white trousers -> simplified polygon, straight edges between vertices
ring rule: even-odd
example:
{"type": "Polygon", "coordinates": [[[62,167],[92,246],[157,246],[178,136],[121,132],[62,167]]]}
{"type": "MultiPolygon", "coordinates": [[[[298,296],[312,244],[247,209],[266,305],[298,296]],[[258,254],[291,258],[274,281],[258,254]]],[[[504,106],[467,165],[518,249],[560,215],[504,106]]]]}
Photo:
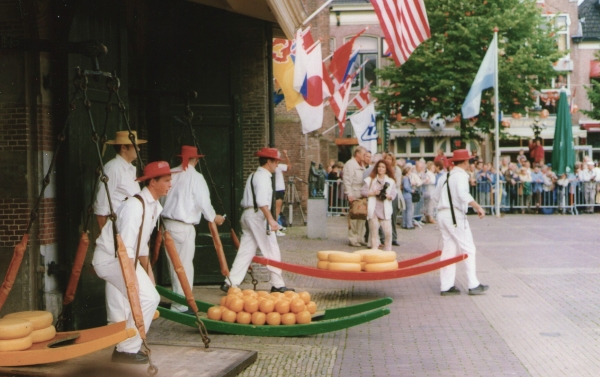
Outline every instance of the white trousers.
{"type": "Polygon", "coordinates": [[[378,219],[376,215],[373,218],[369,219],[370,244],[372,249],[378,249],[380,244],[379,233],[379,227],[381,226],[383,230],[385,236],[384,247],[383,251],[391,251],[392,249],[391,242],[392,244],[392,233],[391,220],[378,219]]]}
{"type": "MultiPolygon", "coordinates": [[[[148,333],[154,315],[160,301],[160,297],[146,272],[138,263],[136,270],[141,305],[146,333],[148,333]]],[[[98,262],[94,266],[97,275],[118,290],[121,296],[127,297],[127,290],[118,259],[113,257],[98,262]]],[[[142,344],[142,340],[139,333],[133,337],[117,344],[117,352],[136,353],[140,350],[142,344]]],[[[132,313],[129,311],[126,318],[127,324],[127,328],[136,328],[132,313]]],[[[127,299],[127,306],[129,307],[129,302],[127,299]]]]}
{"type": "Polygon", "coordinates": [[[108,282],[105,282],[105,298],[107,314],[107,319],[108,323],[115,323],[124,321],[130,313],[130,308],[129,303],[127,297],[122,294],[117,288],[108,282]]]}
{"type": "Polygon", "coordinates": [[[366,220],[352,220],[348,215],[348,239],[350,244],[360,243],[364,242],[366,220]]]}
{"type": "MultiPolygon", "coordinates": [[[[260,209],[255,213],[253,208],[249,208],[244,211],[240,220],[242,229],[242,234],[240,242],[240,246],[230,272],[230,278],[232,286],[239,286],[243,280],[251,263],[252,259],[256,254],[257,247],[261,251],[264,257],[272,260],[281,261],[280,251],[274,230],[268,236],[266,233],[266,219],[260,209]]],[[[266,266],[270,274],[270,281],[272,285],[277,288],[285,286],[282,276],[281,269],[270,266],[266,266]]]]}
{"type": "MultiPolygon", "coordinates": [[[[468,282],[468,288],[472,289],[480,285],[476,275],[476,261],[475,257],[476,251],[469,223],[465,215],[459,211],[455,211],[457,226],[454,227],[452,219],[451,211],[448,209],[439,211],[437,217],[443,240],[443,248],[440,260],[444,260],[449,259],[457,255],[457,252],[467,254],[468,258],[464,262],[466,270],[468,282]]],[[[441,291],[446,291],[455,285],[456,264],[452,264],[441,269],[440,268],[441,291]]]]}
{"type": "MultiPolygon", "coordinates": [[[[164,225],[171,235],[183,266],[189,284],[193,289],[194,268],[193,261],[195,253],[195,242],[196,234],[194,225],[168,219],[164,219],[164,225]]],[[[185,295],[178,277],[174,269],[172,262],[167,252],[167,257],[169,264],[169,270],[173,291],[185,297],[185,295]]],[[[171,310],[183,312],[188,310],[188,306],[172,303],[171,310]]]]}

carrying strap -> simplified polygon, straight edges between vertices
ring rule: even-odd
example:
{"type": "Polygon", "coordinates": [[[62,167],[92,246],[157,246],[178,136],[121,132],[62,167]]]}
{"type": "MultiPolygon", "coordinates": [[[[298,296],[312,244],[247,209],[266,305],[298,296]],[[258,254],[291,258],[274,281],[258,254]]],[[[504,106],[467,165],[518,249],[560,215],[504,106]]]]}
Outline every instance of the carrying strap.
{"type": "Polygon", "coordinates": [[[449,201],[451,214],[453,223],[453,224],[456,228],[457,225],[454,208],[453,206],[451,194],[450,190],[449,183],[450,172],[448,172],[447,178],[445,184],[447,188],[448,197],[449,201]]]}
{"type": "Polygon", "coordinates": [[[253,184],[254,172],[251,176],[251,188],[252,196],[253,200],[254,212],[257,212],[258,211],[258,207],[256,201],[256,197],[254,188],[253,184]]]}
{"type": "Polygon", "coordinates": [[[137,267],[137,263],[139,258],[139,254],[141,243],[143,227],[145,215],[145,203],[142,197],[138,194],[134,195],[134,197],[138,199],[141,202],[143,211],[142,216],[142,220],[140,226],[137,242],[136,255],[135,254],[134,267],[134,271],[137,267]]]}

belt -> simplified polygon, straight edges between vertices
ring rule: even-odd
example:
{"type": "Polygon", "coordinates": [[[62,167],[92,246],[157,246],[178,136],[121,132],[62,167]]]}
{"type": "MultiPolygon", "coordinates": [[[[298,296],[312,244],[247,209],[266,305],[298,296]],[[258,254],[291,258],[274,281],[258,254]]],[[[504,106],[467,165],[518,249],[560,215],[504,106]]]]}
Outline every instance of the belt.
{"type": "Polygon", "coordinates": [[[174,221],[186,224],[188,223],[182,222],[184,221],[169,218],[165,217],[162,217],[164,221],[165,220],[174,221]]]}

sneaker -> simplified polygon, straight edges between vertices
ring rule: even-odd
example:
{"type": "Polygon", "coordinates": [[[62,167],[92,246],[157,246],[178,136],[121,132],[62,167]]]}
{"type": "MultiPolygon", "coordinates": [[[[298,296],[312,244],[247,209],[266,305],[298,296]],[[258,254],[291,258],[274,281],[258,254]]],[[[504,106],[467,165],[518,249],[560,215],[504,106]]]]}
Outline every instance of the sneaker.
{"type": "Polygon", "coordinates": [[[271,293],[276,292],[285,293],[283,292],[290,291],[295,292],[295,289],[291,288],[288,288],[284,286],[282,287],[277,288],[273,286],[270,291],[271,293]]]}
{"type": "Polygon", "coordinates": [[[446,291],[441,291],[441,296],[445,296],[460,295],[460,290],[454,286],[452,287],[446,291]]]}
{"type": "Polygon", "coordinates": [[[349,245],[355,247],[361,247],[362,245],[360,243],[356,242],[350,242],[349,245]]]}
{"type": "Polygon", "coordinates": [[[148,358],[147,354],[141,351],[134,353],[120,352],[115,348],[112,354],[111,360],[114,362],[129,364],[148,364],[148,358]]]}
{"type": "Polygon", "coordinates": [[[478,295],[483,294],[487,289],[488,291],[489,286],[480,284],[480,285],[472,289],[469,289],[469,295],[478,295]]]}
{"type": "Polygon", "coordinates": [[[281,231],[285,231],[288,229],[285,227],[281,227],[280,229],[281,231]]]}
{"type": "Polygon", "coordinates": [[[230,288],[230,287],[227,283],[223,283],[220,287],[220,290],[226,293],[228,293],[228,292],[230,288]]]}
{"type": "Polygon", "coordinates": [[[275,232],[276,236],[281,237],[287,235],[280,230],[278,230],[275,232]]]}

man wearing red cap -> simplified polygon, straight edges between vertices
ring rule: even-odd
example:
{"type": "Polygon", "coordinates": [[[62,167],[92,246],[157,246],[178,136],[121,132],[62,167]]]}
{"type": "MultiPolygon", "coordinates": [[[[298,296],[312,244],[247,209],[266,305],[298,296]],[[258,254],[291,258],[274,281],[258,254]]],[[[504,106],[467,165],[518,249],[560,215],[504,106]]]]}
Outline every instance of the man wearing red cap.
{"type": "MultiPolygon", "coordinates": [[[[173,187],[169,192],[164,201],[164,208],[161,215],[166,229],[171,235],[185,271],[190,287],[193,287],[194,269],[193,261],[195,253],[195,242],[196,236],[195,225],[199,224],[203,215],[208,222],[215,222],[219,227],[224,221],[223,216],[217,215],[211,203],[209,189],[203,175],[195,169],[199,159],[205,156],[198,154],[197,147],[189,146],[182,146],[181,153],[182,164],[173,170],[181,170],[180,174],[174,175],[172,182],[173,187]]],[[[167,255],[171,280],[174,292],[184,296],[184,293],[169,256],[167,255]]],[[[194,314],[187,306],[173,303],[170,309],[189,314],[194,314]]]]}
{"type": "MultiPolygon", "coordinates": [[[[271,207],[273,195],[272,177],[281,159],[278,151],[274,148],[263,148],[254,155],[259,157],[259,168],[248,177],[245,188],[241,205],[244,210],[241,217],[242,235],[240,242],[240,246],[230,272],[229,280],[234,287],[239,286],[243,280],[258,247],[266,258],[278,261],[282,260],[275,233],[280,227],[271,214],[271,207]]],[[[270,281],[272,285],[271,292],[278,292],[293,291],[293,289],[286,288],[282,276],[281,269],[267,266],[270,273],[270,281]]],[[[227,281],[219,288],[226,293],[230,287],[227,281]]]]}
{"type": "MultiPolygon", "coordinates": [[[[149,163],[144,170],[144,175],[136,180],[144,183],[145,187],[138,195],[125,201],[117,210],[117,219],[115,224],[109,219],[97,240],[92,263],[98,276],[117,289],[125,301],[125,308],[131,308],[127,296],[127,290],[115,249],[115,238],[113,226],[116,226],[116,231],[121,237],[126,248],[129,259],[136,272],[140,303],[143,315],[146,332],[149,328],[160,299],[155,287],[154,278],[148,259],[149,252],[148,243],[162,209],[158,199],[167,194],[171,186],[171,170],[168,163],[164,161],[149,163]]],[[[116,362],[133,363],[148,363],[148,356],[140,350],[142,341],[138,333],[136,336],[117,344],[111,359],[116,362]]],[[[135,328],[134,320],[131,311],[126,310],[127,328],[135,328]]]]}
{"type": "MultiPolygon", "coordinates": [[[[469,191],[469,174],[464,170],[468,169],[470,156],[467,149],[454,150],[452,161],[454,165],[452,171],[440,178],[436,187],[435,197],[438,202],[437,206],[438,212],[437,218],[444,244],[440,260],[444,260],[454,257],[459,250],[468,256],[465,262],[468,281],[469,295],[481,294],[487,290],[489,286],[480,284],[477,278],[475,258],[476,250],[466,213],[469,205],[474,208],[481,219],[485,216],[485,210],[474,200],[469,191]]],[[[441,290],[441,296],[457,295],[461,293],[455,285],[456,264],[452,264],[440,270],[441,290]]]]}

